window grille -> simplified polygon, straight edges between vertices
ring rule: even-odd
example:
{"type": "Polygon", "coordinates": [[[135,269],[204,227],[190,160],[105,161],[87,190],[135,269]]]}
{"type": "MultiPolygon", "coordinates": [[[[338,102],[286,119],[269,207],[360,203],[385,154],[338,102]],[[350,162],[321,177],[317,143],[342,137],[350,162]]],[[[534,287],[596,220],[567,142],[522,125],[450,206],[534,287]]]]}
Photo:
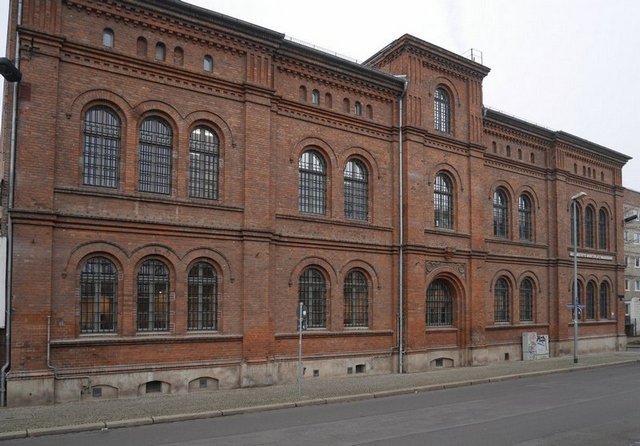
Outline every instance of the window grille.
{"type": "Polygon", "coordinates": [[[436,175],[434,187],[434,221],[435,227],[439,228],[452,229],[454,216],[452,183],[449,177],[445,174],[440,174],[436,175]]]}
{"type": "Polygon", "coordinates": [[[203,262],[199,262],[192,267],[188,275],[188,330],[217,330],[217,301],[218,297],[217,284],[217,275],[213,267],[207,263],[203,262]]]}
{"type": "Polygon", "coordinates": [[[92,257],[83,266],[80,279],[81,329],[81,333],[102,333],[115,332],[117,328],[117,271],[113,263],[104,257],[92,257]]]}
{"type": "Polygon", "coordinates": [[[598,240],[599,246],[598,244],[599,249],[604,250],[608,249],[608,228],[607,215],[606,210],[602,209],[599,211],[598,236],[598,240]]]}
{"type": "Polygon", "coordinates": [[[171,188],[172,130],[165,121],[156,117],[144,119],[140,127],[139,156],[140,169],[139,178],[139,191],[148,192],[163,194],[170,194],[171,188]]]}
{"type": "Polygon", "coordinates": [[[526,278],[522,282],[520,286],[520,321],[527,322],[533,321],[533,287],[532,283],[530,279],[526,278]]]}
{"type": "Polygon", "coordinates": [[[450,102],[448,93],[442,88],[435,89],[434,98],[434,129],[445,133],[450,133],[450,102]]]}
{"type": "Polygon", "coordinates": [[[495,322],[510,322],[509,309],[509,288],[507,280],[503,278],[500,278],[496,281],[494,290],[495,304],[495,309],[494,313],[495,317],[495,322]]]}
{"type": "Polygon", "coordinates": [[[346,163],[344,174],[344,210],[346,218],[358,220],[368,220],[368,176],[366,168],[363,163],[357,160],[351,160],[346,163]]]}
{"type": "Polygon", "coordinates": [[[443,279],[438,279],[431,283],[427,289],[426,304],[426,325],[432,327],[445,326],[449,326],[453,325],[453,296],[448,284],[443,279]]]}
{"type": "Polygon", "coordinates": [[[212,199],[218,199],[219,156],[219,141],[217,136],[210,128],[203,126],[199,126],[191,132],[190,143],[189,186],[189,192],[190,196],[195,198],[212,199]]]}
{"type": "Polygon", "coordinates": [[[493,222],[494,236],[502,238],[508,238],[508,205],[506,195],[502,190],[496,190],[493,195],[493,222]]]}
{"type": "Polygon", "coordinates": [[[301,156],[299,162],[299,208],[301,212],[317,214],[325,214],[326,179],[326,172],[324,160],[316,151],[306,151],[301,156]]]}
{"type": "Polygon", "coordinates": [[[588,282],[586,290],[586,319],[595,319],[595,286],[593,282],[588,282]]]}
{"type": "Polygon", "coordinates": [[[600,300],[599,304],[600,312],[600,319],[609,319],[609,287],[607,283],[603,282],[600,288],[600,300]]]}
{"type": "Polygon", "coordinates": [[[595,227],[594,216],[594,212],[591,206],[587,206],[585,213],[585,234],[584,236],[585,246],[589,248],[594,248],[594,231],[595,227]]]}
{"type": "Polygon", "coordinates": [[[532,241],[532,210],[531,201],[527,195],[521,195],[519,198],[519,215],[519,234],[520,240],[525,241],[532,241]]]}
{"type": "Polygon", "coordinates": [[[326,290],[324,276],[315,268],[311,267],[304,270],[299,279],[299,301],[303,302],[307,309],[307,326],[310,328],[324,328],[326,325],[326,290]]]}
{"type": "Polygon", "coordinates": [[[346,277],[344,285],[344,323],[345,327],[368,327],[368,284],[365,275],[359,271],[351,271],[346,277]]]}
{"type": "Polygon", "coordinates": [[[141,265],[137,275],[137,331],[166,331],[169,327],[169,273],[167,268],[161,261],[152,259],[146,261],[141,265]]]}
{"type": "Polygon", "coordinates": [[[116,188],[118,184],[120,145],[120,136],[121,128],[119,119],[113,111],[105,107],[94,107],[86,112],[84,124],[83,177],[83,184],[94,186],[116,188]]]}

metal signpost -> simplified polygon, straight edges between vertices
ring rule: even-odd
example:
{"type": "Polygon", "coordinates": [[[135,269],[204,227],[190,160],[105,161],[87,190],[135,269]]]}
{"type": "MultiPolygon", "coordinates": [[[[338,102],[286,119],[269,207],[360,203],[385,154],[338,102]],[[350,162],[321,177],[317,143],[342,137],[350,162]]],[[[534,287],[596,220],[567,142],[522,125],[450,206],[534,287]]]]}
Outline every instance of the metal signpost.
{"type": "Polygon", "coordinates": [[[307,323],[306,322],[307,312],[306,307],[303,302],[299,302],[297,310],[298,338],[299,336],[298,351],[297,381],[298,385],[298,395],[300,399],[302,390],[301,388],[302,382],[302,374],[303,370],[302,363],[302,333],[306,328],[307,323]]]}

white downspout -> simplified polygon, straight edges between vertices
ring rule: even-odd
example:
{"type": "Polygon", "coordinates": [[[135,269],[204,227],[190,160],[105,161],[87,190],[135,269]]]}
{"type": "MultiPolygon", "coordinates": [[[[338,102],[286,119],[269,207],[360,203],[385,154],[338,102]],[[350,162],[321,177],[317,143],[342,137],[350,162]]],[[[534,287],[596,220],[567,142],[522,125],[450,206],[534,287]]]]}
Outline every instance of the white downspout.
{"type": "Polygon", "coordinates": [[[403,79],[404,85],[402,93],[399,99],[399,279],[399,319],[398,328],[399,332],[398,341],[398,369],[400,374],[404,373],[404,363],[403,359],[404,349],[404,313],[403,309],[404,305],[404,272],[403,265],[404,261],[403,257],[404,237],[404,219],[403,214],[404,210],[403,201],[404,197],[403,184],[404,180],[403,169],[403,105],[408,86],[407,75],[396,75],[396,77],[403,79]]]}
{"type": "MultiPolygon", "coordinates": [[[[7,206],[7,237],[6,260],[5,309],[6,313],[5,336],[5,350],[6,360],[0,371],[0,406],[6,406],[6,374],[10,366],[11,352],[11,307],[12,301],[11,297],[12,291],[12,249],[13,245],[12,234],[12,226],[11,211],[14,205],[15,170],[17,129],[18,99],[19,83],[13,84],[13,93],[10,152],[9,191],[9,196],[7,206]]],[[[21,26],[23,1],[19,0],[18,5],[15,38],[14,64],[19,71],[20,66],[20,44],[19,27],[21,26]]]]}

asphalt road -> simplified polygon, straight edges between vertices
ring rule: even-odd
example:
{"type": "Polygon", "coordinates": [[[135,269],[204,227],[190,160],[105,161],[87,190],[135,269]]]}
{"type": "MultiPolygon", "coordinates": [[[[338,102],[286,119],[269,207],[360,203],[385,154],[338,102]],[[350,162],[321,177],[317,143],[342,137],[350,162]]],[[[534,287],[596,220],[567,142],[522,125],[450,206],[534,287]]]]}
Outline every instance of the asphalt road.
{"type": "Polygon", "coordinates": [[[80,446],[125,445],[148,446],[184,445],[193,446],[215,445],[234,446],[256,445],[301,446],[358,445],[471,445],[475,446],[526,445],[609,445],[640,446],[640,366],[636,364],[586,370],[436,391],[331,405],[315,406],[208,419],[111,430],[4,441],[1,446],[19,445],[23,446],[48,445],[80,446]]]}

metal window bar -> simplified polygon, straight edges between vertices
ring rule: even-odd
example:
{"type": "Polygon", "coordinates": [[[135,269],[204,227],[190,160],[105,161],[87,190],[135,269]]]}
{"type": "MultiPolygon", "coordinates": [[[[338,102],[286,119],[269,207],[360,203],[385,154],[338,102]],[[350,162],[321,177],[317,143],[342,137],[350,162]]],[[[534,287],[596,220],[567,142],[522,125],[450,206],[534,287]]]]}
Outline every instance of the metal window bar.
{"type": "Polygon", "coordinates": [[[585,241],[585,246],[589,248],[594,248],[594,212],[591,207],[587,207],[585,213],[585,233],[584,237],[585,241]]]}
{"type": "Polygon", "coordinates": [[[81,272],[80,283],[81,333],[108,333],[117,331],[117,272],[114,264],[104,257],[95,257],[88,260],[84,265],[81,272]]]}
{"type": "Polygon", "coordinates": [[[453,325],[453,298],[449,287],[445,281],[438,279],[428,286],[427,290],[426,313],[426,322],[427,326],[435,327],[440,326],[449,326],[453,325]]]}
{"type": "Polygon", "coordinates": [[[324,277],[316,268],[307,268],[300,277],[299,282],[299,301],[303,302],[307,309],[307,320],[309,328],[324,328],[326,325],[326,290],[324,277]]]}
{"type": "Polygon", "coordinates": [[[529,279],[525,279],[521,284],[520,289],[520,321],[527,322],[533,321],[533,287],[531,282],[529,279]]]}
{"type": "Polygon", "coordinates": [[[191,133],[190,144],[189,185],[189,191],[190,197],[214,200],[218,199],[219,161],[219,141],[217,135],[209,128],[203,126],[195,128],[191,133]]]}
{"type": "Polygon", "coordinates": [[[608,232],[607,215],[604,210],[599,210],[598,243],[598,247],[602,250],[606,250],[608,246],[608,232]]]}
{"type": "Polygon", "coordinates": [[[588,282],[586,290],[586,319],[591,319],[589,320],[595,319],[595,286],[592,282],[588,282]]]}
{"type": "Polygon", "coordinates": [[[191,268],[188,277],[188,330],[217,330],[217,312],[218,306],[217,275],[213,267],[205,262],[199,262],[191,268]]]}
{"type": "Polygon", "coordinates": [[[344,327],[368,327],[368,285],[365,275],[358,271],[351,271],[348,275],[345,281],[344,288],[344,327]]]}
{"type": "Polygon", "coordinates": [[[495,297],[495,322],[509,322],[509,288],[507,283],[505,279],[498,279],[495,285],[494,295],[495,297]]]}
{"type": "Polygon", "coordinates": [[[83,173],[83,184],[87,185],[114,188],[118,186],[118,179],[120,148],[120,133],[121,129],[120,122],[116,114],[105,107],[96,107],[87,111],[85,115],[84,128],[83,173]]]}
{"type": "Polygon", "coordinates": [[[169,276],[167,267],[161,262],[157,260],[148,260],[143,263],[140,268],[137,277],[137,331],[167,331],[169,327],[169,276]]]}
{"type": "Polygon", "coordinates": [[[140,128],[139,155],[140,170],[139,177],[139,191],[163,194],[170,194],[171,190],[171,168],[172,146],[172,134],[171,129],[166,122],[158,118],[151,118],[144,120],[140,128]]]}
{"type": "Polygon", "coordinates": [[[493,197],[493,214],[494,236],[502,238],[508,238],[508,208],[506,198],[503,192],[499,191],[495,191],[493,197]]]}
{"type": "Polygon", "coordinates": [[[307,151],[302,154],[299,163],[299,210],[306,213],[321,214],[325,214],[326,178],[325,167],[324,162],[318,154],[312,151],[307,151]]]}
{"type": "Polygon", "coordinates": [[[452,229],[453,227],[453,196],[451,182],[447,176],[443,174],[438,174],[435,179],[434,192],[434,223],[437,228],[452,229]]]}
{"type": "Polygon", "coordinates": [[[599,304],[600,309],[600,313],[599,315],[601,319],[609,319],[609,288],[607,283],[602,283],[600,289],[600,300],[599,304]]]}
{"type": "Polygon", "coordinates": [[[434,129],[446,133],[450,133],[450,106],[448,93],[443,88],[437,88],[434,94],[434,129]]]}
{"type": "Polygon", "coordinates": [[[528,197],[523,195],[519,199],[519,236],[520,240],[527,241],[532,241],[532,214],[531,203],[528,197]]]}
{"type": "Polygon", "coordinates": [[[368,220],[368,176],[365,166],[360,162],[356,160],[350,160],[345,167],[344,176],[344,210],[346,218],[358,220],[368,220]]]}

